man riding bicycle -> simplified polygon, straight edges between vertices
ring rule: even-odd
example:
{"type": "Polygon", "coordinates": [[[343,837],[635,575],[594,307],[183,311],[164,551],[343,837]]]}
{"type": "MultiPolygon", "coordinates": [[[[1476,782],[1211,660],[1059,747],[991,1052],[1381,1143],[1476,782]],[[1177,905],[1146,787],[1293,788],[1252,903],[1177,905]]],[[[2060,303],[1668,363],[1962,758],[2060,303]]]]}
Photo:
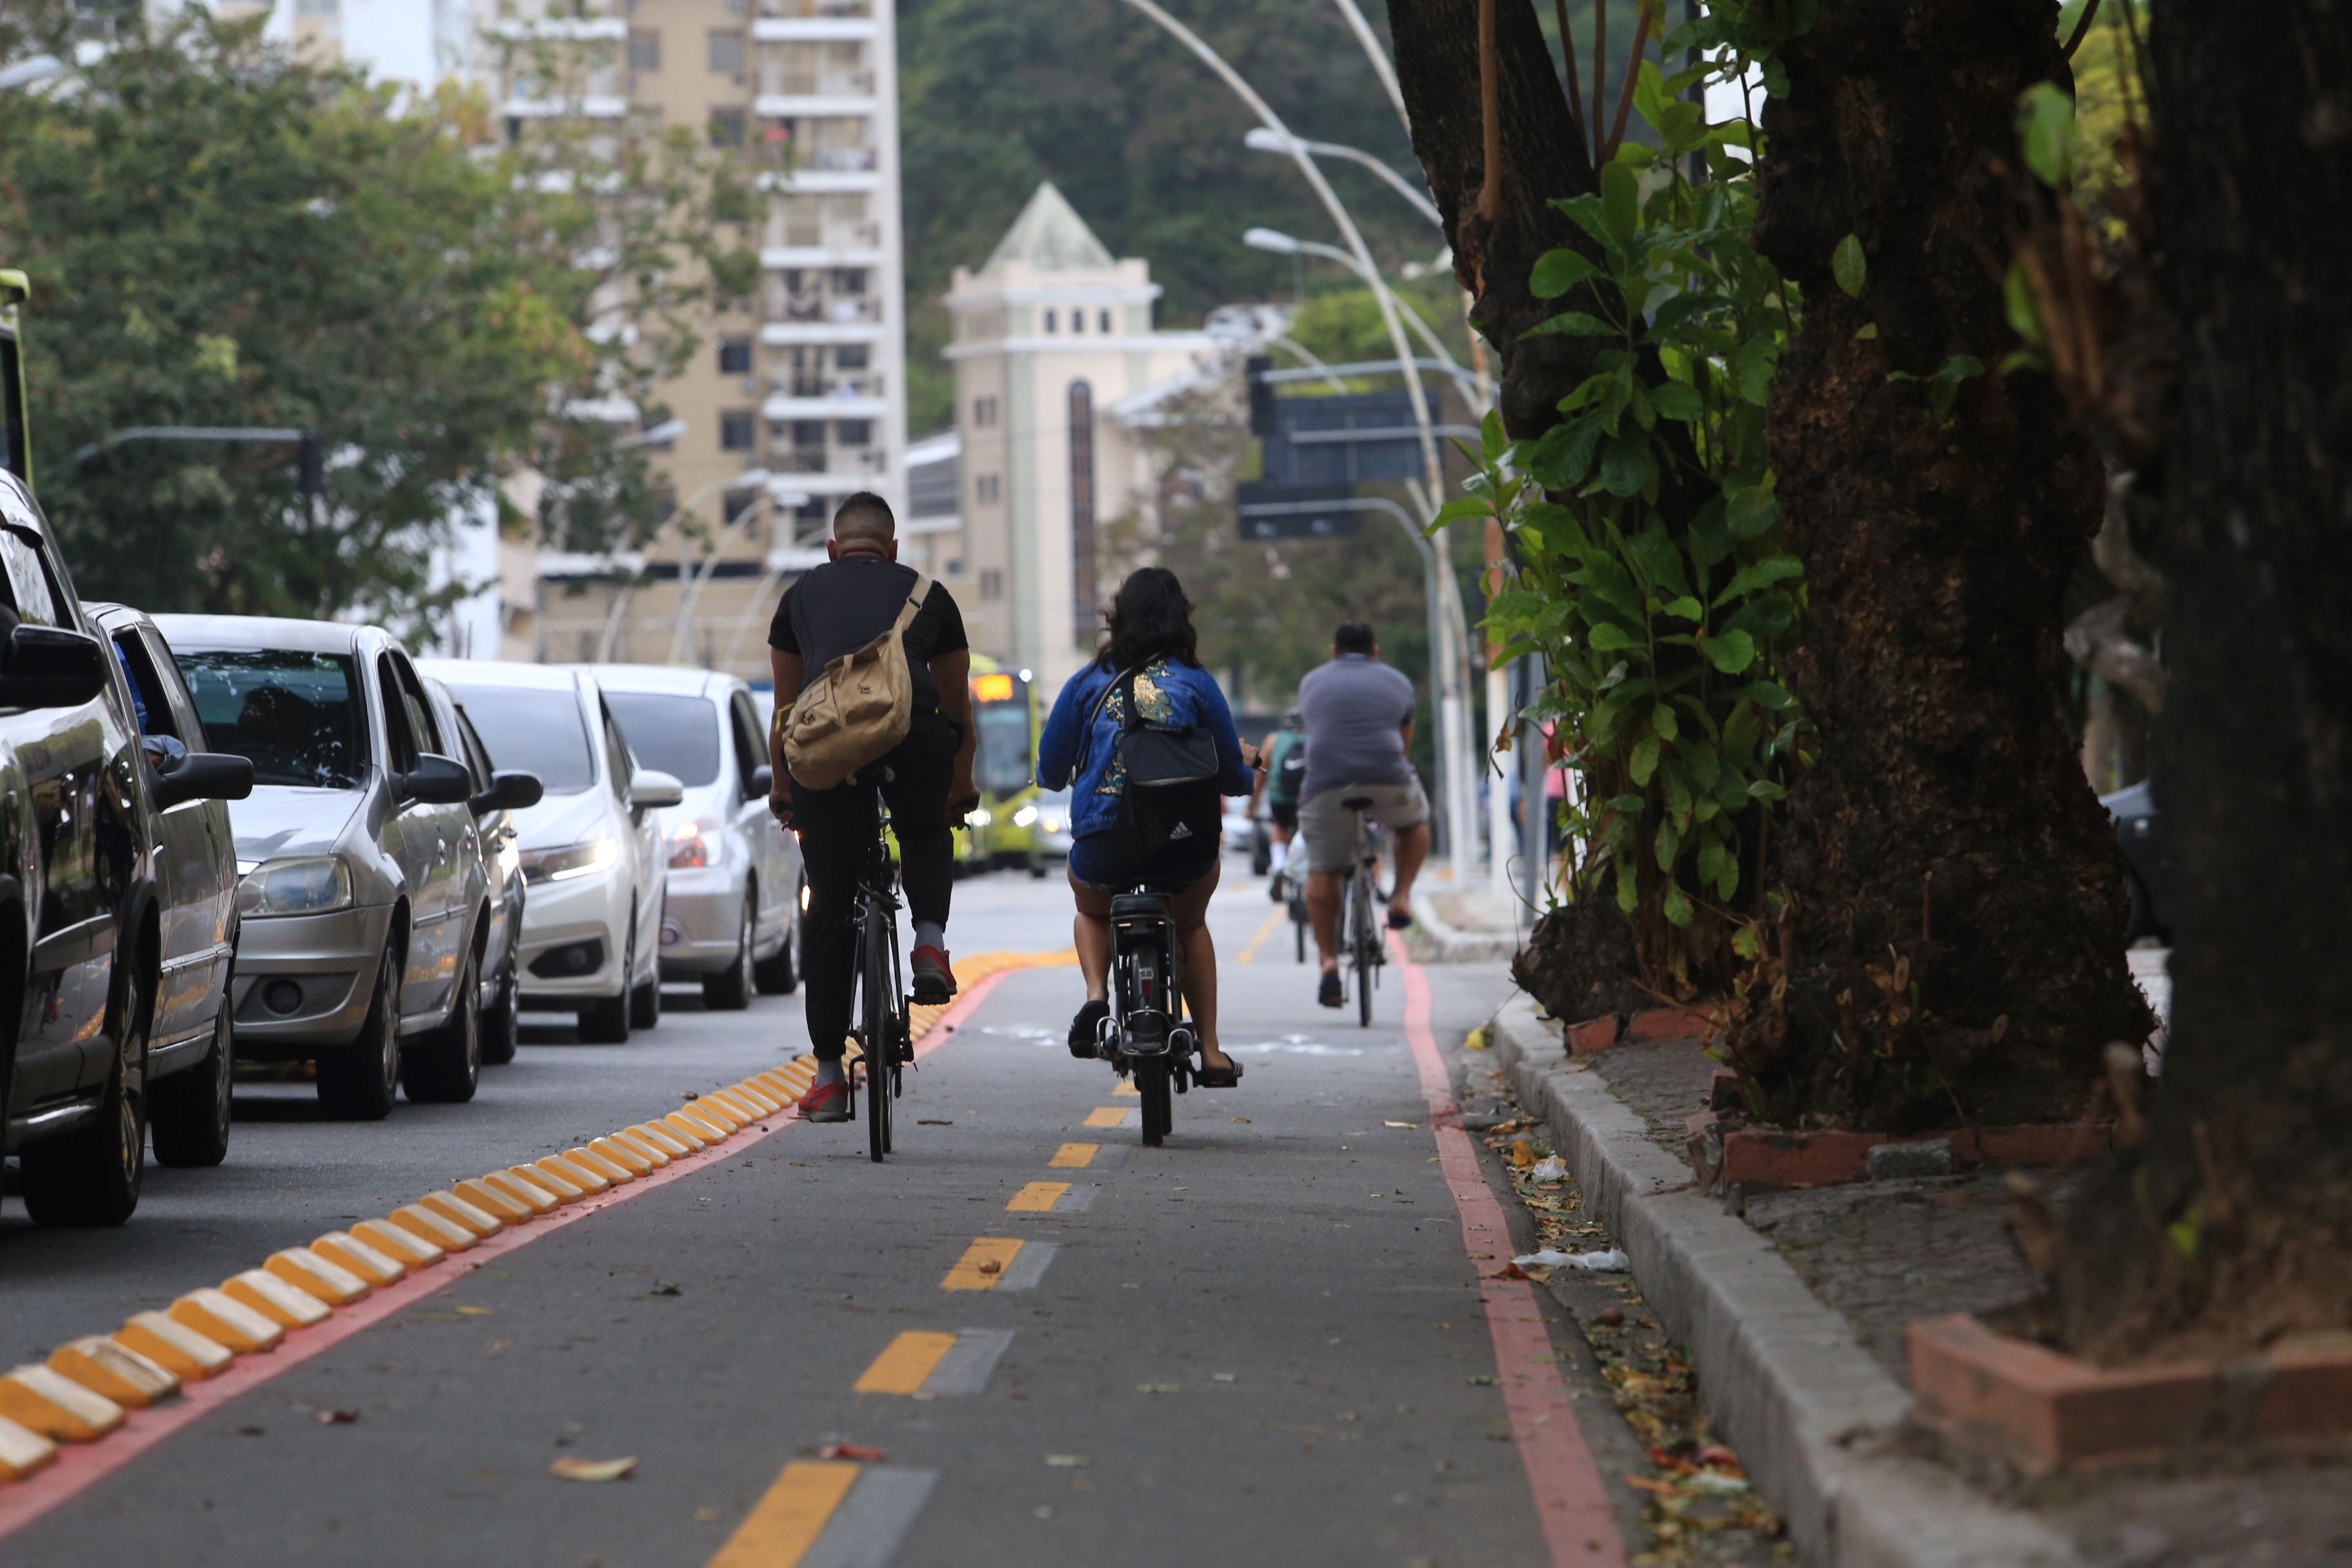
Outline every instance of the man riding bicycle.
{"type": "Polygon", "coordinates": [[[810,790],[791,777],[783,751],[784,720],[803,688],[804,672],[873,644],[896,624],[920,576],[898,562],[894,513],[881,497],[863,491],[846,497],[835,514],[827,561],[788,587],[772,622],[769,637],[778,722],[771,730],[772,812],[800,837],[808,896],[802,937],[806,1021],[818,1069],[799,1108],[810,1121],[843,1121],[849,1117],[849,1088],[843,1062],[853,1000],[856,883],[877,830],[875,773],[899,846],[900,873],[913,921],[912,995],[917,1004],[945,1004],[957,990],[945,944],[954,860],[952,824],[979,801],[972,771],[976,738],[969,687],[970,647],[959,608],[944,585],[934,583],[902,636],[912,700],[908,735],[873,766],[833,788],[810,790]]]}
{"type": "Polygon", "coordinates": [[[1393,836],[1395,880],[1389,904],[1388,925],[1400,931],[1411,924],[1411,889],[1431,844],[1429,801],[1407,756],[1416,702],[1411,679],[1380,659],[1375,632],[1366,624],[1349,621],[1335,630],[1331,660],[1309,672],[1301,682],[1298,708],[1303,716],[1308,750],[1297,819],[1308,867],[1307,901],[1321,966],[1318,1001],[1333,1009],[1345,1005],[1345,992],[1339,971],[1338,932],[1341,882],[1355,857],[1357,831],[1351,800],[1368,800],[1367,815],[1393,836]]]}
{"type": "Polygon", "coordinates": [[[1295,708],[1285,715],[1281,728],[1268,736],[1260,751],[1265,761],[1253,791],[1249,813],[1255,819],[1261,799],[1267,805],[1270,847],[1270,898],[1278,904],[1286,899],[1286,876],[1290,847],[1297,826],[1299,791],[1306,769],[1306,741],[1303,717],[1295,708]]]}

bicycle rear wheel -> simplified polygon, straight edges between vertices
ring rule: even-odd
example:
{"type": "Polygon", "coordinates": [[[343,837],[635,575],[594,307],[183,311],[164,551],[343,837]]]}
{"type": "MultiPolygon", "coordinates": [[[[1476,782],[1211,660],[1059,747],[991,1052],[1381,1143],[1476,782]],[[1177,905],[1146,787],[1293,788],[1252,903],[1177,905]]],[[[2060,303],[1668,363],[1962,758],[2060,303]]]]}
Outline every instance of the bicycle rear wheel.
{"type": "Polygon", "coordinates": [[[1371,1020],[1372,1000],[1372,974],[1377,957],[1372,921],[1372,892],[1369,870],[1360,868],[1349,882],[1348,932],[1360,1026],[1369,1027],[1371,1020]]]}
{"type": "Polygon", "coordinates": [[[1169,1063],[1165,1057],[1137,1058],[1133,1070],[1140,1100],[1140,1121],[1143,1144],[1148,1147],[1160,1147],[1167,1131],[1173,1126],[1169,1063]]]}
{"type": "Polygon", "coordinates": [[[872,1163],[882,1163],[890,1148],[891,1083],[896,1050],[896,1028],[887,988],[888,982],[887,934],[879,911],[869,909],[865,917],[860,982],[866,1059],[865,1083],[869,1154],[872,1163]]]}

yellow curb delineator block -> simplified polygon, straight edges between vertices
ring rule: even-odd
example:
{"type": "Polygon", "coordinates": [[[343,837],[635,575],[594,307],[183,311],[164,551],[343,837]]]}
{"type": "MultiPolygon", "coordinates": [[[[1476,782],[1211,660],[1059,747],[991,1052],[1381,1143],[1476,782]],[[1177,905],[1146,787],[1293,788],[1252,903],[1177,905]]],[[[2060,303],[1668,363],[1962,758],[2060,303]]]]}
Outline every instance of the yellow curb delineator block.
{"type": "Polygon", "coordinates": [[[474,1232],[424,1206],[411,1204],[396,1209],[388,1218],[391,1225],[447,1252],[463,1252],[478,1244],[478,1237],[474,1232]]]}
{"type": "MultiPolygon", "coordinates": [[[[553,1191],[534,1181],[527,1181],[509,1172],[499,1171],[488,1173],[478,1180],[482,1185],[523,1206],[528,1212],[527,1215],[542,1215],[562,1207],[561,1200],[553,1191]]],[[[463,1194],[464,1186],[461,1183],[458,1191],[463,1194]]]]}
{"type": "Polygon", "coordinates": [[[707,1143],[723,1142],[737,1131],[732,1119],[711,1110],[704,1110],[696,1106],[683,1107],[665,1121],[674,1124],[682,1121],[701,1131],[707,1143]]]}
{"type": "Polygon", "coordinates": [[[777,1098],[782,1105],[789,1107],[797,1100],[799,1094],[805,1091],[806,1085],[814,1074],[794,1076],[785,1072],[773,1070],[758,1075],[753,1080],[777,1098]]]}
{"type": "Polygon", "coordinates": [[[313,1251],[301,1248],[289,1248],[272,1255],[264,1264],[264,1271],[331,1307],[349,1306],[373,1294],[373,1287],[365,1279],[313,1251]]]}
{"type": "Polygon", "coordinates": [[[283,1338],[285,1331],[277,1321],[216,1289],[205,1288],[190,1292],[173,1301],[167,1310],[170,1318],[241,1355],[273,1349],[283,1338]]]}
{"type": "Polygon", "coordinates": [[[518,1179],[535,1183],[554,1194],[560,1204],[567,1205],[576,1203],[587,1194],[586,1189],[577,1181],[557,1170],[544,1169],[539,1164],[512,1166],[509,1173],[518,1179]]]}
{"type": "Polygon", "coordinates": [[[719,1091],[728,1103],[747,1110],[755,1123],[774,1112],[773,1104],[765,1096],[751,1089],[739,1085],[719,1091]]]}
{"type": "Polygon", "coordinates": [[[750,1123],[740,1109],[725,1102],[713,1094],[701,1096],[679,1108],[680,1113],[713,1121],[730,1135],[750,1123]]]}
{"type": "Polygon", "coordinates": [[[418,1205],[484,1239],[497,1234],[507,1226],[499,1217],[446,1190],[435,1190],[417,1199],[418,1205]]]}
{"type": "Polygon", "coordinates": [[[691,1152],[699,1152],[719,1140],[720,1136],[710,1124],[698,1122],[677,1112],[660,1119],[654,1124],[686,1144],[691,1152]]]}
{"type": "Polygon", "coordinates": [[[262,1269],[248,1269],[222,1281],[222,1293],[285,1328],[306,1328],[325,1321],[331,1313],[331,1309],[305,1291],[262,1269]]]}
{"type": "Polygon", "coordinates": [[[638,1173],[583,1145],[567,1151],[562,1157],[570,1163],[583,1167],[602,1176],[612,1185],[619,1185],[635,1180],[638,1173]]]}
{"type": "Polygon", "coordinates": [[[404,1264],[412,1270],[427,1267],[441,1261],[451,1248],[442,1246],[431,1231],[416,1231],[388,1219],[362,1221],[352,1226],[351,1234],[363,1244],[377,1248],[404,1264]]]}
{"type": "Polygon", "coordinates": [[[112,1336],[113,1342],[152,1361],[185,1381],[202,1381],[225,1371],[235,1361],[232,1350],[182,1322],[151,1310],[134,1315],[112,1336]]]}
{"type": "Polygon", "coordinates": [[[450,1190],[454,1195],[488,1214],[507,1226],[520,1226],[537,1216],[541,1209],[520,1197],[499,1189],[479,1179],[467,1179],[454,1184],[450,1190]]]}
{"type": "Polygon", "coordinates": [[[121,1405],[44,1365],[35,1363],[19,1366],[0,1378],[0,1415],[53,1440],[79,1442],[95,1439],[121,1426],[126,1415],[121,1405]]]}
{"type": "Polygon", "coordinates": [[[19,1479],[45,1467],[56,1458],[57,1446],[45,1436],[5,1417],[0,1417],[0,1481],[19,1479]]]}
{"type": "Polygon", "coordinates": [[[567,1181],[585,1195],[600,1194],[609,1189],[612,1184],[598,1173],[559,1155],[551,1155],[533,1163],[535,1167],[550,1175],[567,1181]]]}
{"type": "Polygon", "coordinates": [[[311,1242],[310,1250],[377,1287],[395,1282],[409,1273],[409,1266],[396,1257],[346,1232],[329,1232],[311,1242]]]}
{"type": "Polygon", "coordinates": [[[764,1087],[747,1079],[729,1089],[731,1095],[751,1103],[764,1117],[778,1114],[782,1109],[782,1102],[771,1094],[764,1087]]]}
{"type": "Polygon", "coordinates": [[[604,1141],[592,1141],[591,1147],[596,1147],[598,1142],[607,1142],[634,1153],[646,1162],[651,1169],[664,1168],[671,1162],[672,1156],[646,1138],[624,1130],[609,1135],[604,1141]]]}
{"type": "Polygon", "coordinates": [[[633,1177],[650,1173],[656,1168],[652,1158],[610,1137],[592,1139],[585,1146],[586,1150],[628,1171],[633,1177]]]}
{"type": "Polygon", "coordinates": [[[650,1144],[674,1160],[693,1152],[692,1147],[672,1131],[655,1124],[635,1124],[625,1130],[627,1134],[650,1144]]]}
{"type": "Polygon", "coordinates": [[[126,1407],[143,1408],[179,1391],[180,1379],[156,1362],[103,1336],[88,1336],[57,1348],[47,1360],[49,1368],[86,1389],[126,1407]]]}

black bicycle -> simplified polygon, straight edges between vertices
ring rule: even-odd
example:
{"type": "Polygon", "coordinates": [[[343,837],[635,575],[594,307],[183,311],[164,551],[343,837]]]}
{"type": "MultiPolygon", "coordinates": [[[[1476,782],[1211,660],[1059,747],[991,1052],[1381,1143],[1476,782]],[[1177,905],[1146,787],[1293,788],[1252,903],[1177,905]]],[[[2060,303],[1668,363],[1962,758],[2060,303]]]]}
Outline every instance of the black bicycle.
{"type": "MultiPolygon", "coordinates": [[[[858,1051],[851,1071],[863,1079],[870,1160],[880,1163],[892,1148],[892,1101],[903,1092],[903,1073],[912,1056],[908,1000],[901,970],[897,917],[901,907],[898,865],[890,851],[887,804],[877,802],[876,840],[855,892],[857,926],[852,1040],[858,1051]]],[[[852,1119],[856,1115],[858,1079],[853,1076],[849,1103],[852,1119]]]]}
{"type": "Polygon", "coordinates": [[[1142,1143],[1156,1148],[1172,1128],[1172,1096],[1190,1090],[1198,1035],[1184,1015],[1179,942],[1164,890],[1146,885],[1113,898],[1110,918],[1113,942],[1111,1010],[1104,1024],[1099,1049],[1121,1076],[1132,1076],[1139,1096],[1142,1143]]]}
{"type": "Polygon", "coordinates": [[[1385,900],[1380,894],[1376,876],[1380,847],[1379,830],[1368,814],[1374,802],[1368,797],[1351,797],[1340,804],[1356,815],[1357,829],[1355,851],[1345,885],[1340,934],[1356,994],[1360,1026],[1370,1026],[1373,992],[1379,971],[1386,964],[1383,934],[1385,900]]]}

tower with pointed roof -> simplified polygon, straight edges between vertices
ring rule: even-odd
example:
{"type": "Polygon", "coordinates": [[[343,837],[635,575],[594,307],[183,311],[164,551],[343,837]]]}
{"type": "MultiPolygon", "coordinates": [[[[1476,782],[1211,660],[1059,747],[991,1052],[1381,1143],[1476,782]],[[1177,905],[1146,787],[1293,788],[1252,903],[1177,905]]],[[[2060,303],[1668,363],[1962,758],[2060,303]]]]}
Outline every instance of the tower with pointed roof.
{"type": "Polygon", "coordinates": [[[1050,693],[1091,654],[1112,584],[1097,572],[1097,530],[1120,513],[1140,477],[1125,426],[1110,414],[1123,400],[1192,369],[1218,345],[1207,333],[1154,331],[1151,308],[1160,292],[1143,258],[1117,258],[1050,181],[1038,187],[982,266],[955,268],[946,300],[954,322],[948,357],[956,380],[960,499],[954,531],[929,539],[930,564],[957,595],[975,647],[1015,666],[1034,669],[1050,693]]]}

